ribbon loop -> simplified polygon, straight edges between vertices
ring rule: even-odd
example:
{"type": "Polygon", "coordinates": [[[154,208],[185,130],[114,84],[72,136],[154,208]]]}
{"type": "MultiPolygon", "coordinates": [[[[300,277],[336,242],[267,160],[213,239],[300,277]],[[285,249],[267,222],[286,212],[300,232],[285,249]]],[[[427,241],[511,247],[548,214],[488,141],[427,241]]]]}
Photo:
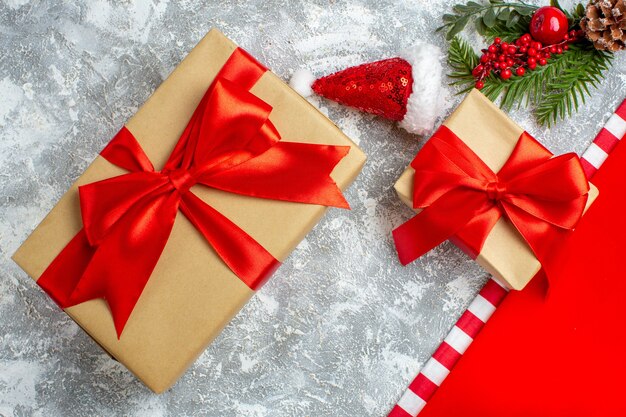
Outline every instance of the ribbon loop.
{"type": "Polygon", "coordinates": [[[404,264],[413,261],[445,240],[457,235],[471,239],[463,242],[471,253],[480,254],[484,241],[499,218],[505,216],[517,229],[542,264],[546,253],[548,235],[561,231],[573,230],[583,213],[589,189],[587,181],[577,156],[572,153],[552,158],[552,154],[525,132],[520,137],[511,155],[501,170],[496,174],[465,144],[447,126],[442,126],[417,155],[411,165],[416,170],[416,179],[414,187],[414,208],[425,208],[413,218],[393,231],[394,239],[400,260],[404,264]]]}

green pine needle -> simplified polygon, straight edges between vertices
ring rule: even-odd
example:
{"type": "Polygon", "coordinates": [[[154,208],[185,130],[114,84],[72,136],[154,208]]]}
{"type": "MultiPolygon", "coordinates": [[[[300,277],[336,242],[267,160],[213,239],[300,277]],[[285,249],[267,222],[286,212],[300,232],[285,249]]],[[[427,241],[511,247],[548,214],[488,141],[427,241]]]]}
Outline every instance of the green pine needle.
{"type": "Polygon", "coordinates": [[[472,72],[473,68],[479,63],[479,58],[478,56],[467,42],[457,36],[452,39],[449,50],[448,62],[452,69],[452,72],[448,76],[454,80],[450,84],[455,85],[466,86],[461,92],[469,91],[473,86],[475,82],[472,72]]]}
{"type": "MultiPolygon", "coordinates": [[[[485,79],[482,92],[493,101],[500,97],[500,106],[505,110],[533,104],[538,122],[549,126],[574,113],[590,94],[590,87],[595,88],[603,77],[603,72],[609,68],[613,56],[609,53],[597,50],[589,43],[571,44],[569,50],[560,55],[553,55],[545,66],[538,66],[535,70],[529,71],[523,76],[514,76],[508,80],[504,80],[492,74],[485,79]]],[[[468,42],[457,36],[452,39],[449,50],[448,62],[453,71],[449,75],[452,80],[451,85],[459,86],[462,93],[469,91],[476,83],[471,71],[479,63],[479,58],[468,42]]]]}
{"type": "Polygon", "coordinates": [[[569,50],[564,55],[563,64],[551,83],[546,83],[544,97],[538,103],[535,109],[538,122],[550,126],[559,120],[571,115],[578,110],[580,104],[584,103],[587,96],[591,96],[589,88],[596,88],[603,77],[603,72],[610,67],[613,54],[598,50],[588,44],[571,45],[569,50]]]}

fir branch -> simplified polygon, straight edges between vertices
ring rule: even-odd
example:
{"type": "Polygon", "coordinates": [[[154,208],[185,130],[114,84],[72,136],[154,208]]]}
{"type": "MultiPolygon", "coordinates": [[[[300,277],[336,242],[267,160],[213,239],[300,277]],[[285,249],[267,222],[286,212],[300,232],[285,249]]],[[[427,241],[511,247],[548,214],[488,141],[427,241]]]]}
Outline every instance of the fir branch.
{"type": "MultiPolygon", "coordinates": [[[[545,66],[540,66],[520,77],[515,76],[506,81],[492,74],[484,79],[484,87],[481,91],[494,102],[500,97],[500,105],[505,111],[528,105],[534,105],[538,123],[550,126],[558,120],[570,115],[590,96],[590,87],[595,88],[603,77],[603,73],[610,65],[613,54],[597,50],[589,43],[571,44],[570,49],[559,55],[553,55],[545,66]]],[[[461,88],[459,95],[472,89],[475,83],[471,70],[479,63],[479,58],[468,42],[457,36],[450,43],[448,62],[453,71],[449,75],[452,80],[451,84],[461,88]]]]}
{"type": "Polygon", "coordinates": [[[567,54],[568,58],[562,69],[553,79],[554,81],[546,85],[544,96],[537,106],[535,112],[539,123],[550,126],[566,116],[570,116],[585,102],[586,98],[591,95],[589,88],[596,88],[603,77],[603,72],[610,67],[613,54],[598,50],[589,44],[571,45],[567,54]]]}
{"type": "Polygon", "coordinates": [[[492,42],[498,36],[503,42],[512,42],[519,38],[523,35],[528,32],[531,16],[521,16],[512,24],[507,20],[502,20],[498,19],[492,27],[488,27],[481,23],[483,20],[476,20],[477,31],[486,38],[487,42],[492,42]]]}
{"type": "Polygon", "coordinates": [[[438,31],[446,31],[446,40],[451,40],[459,33],[463,30],[470,21],[475,20],[479,33],[483,34],[486,29],[490,29],[502,22],[509,28],[513,28],[522,18],[531,16],[538,7],[538,6],[527,4],[521,1],[517,2],[506,3],[502,0],[489,0],[489,3],[479,3],[475,1],[470,1],[465,4],[458,4],[452,7],[453,14],[444,14],[443,19],[443,25],[435,30],[438,31]]]}
{"type": "Polygon", "coordinates": [[[560,55],[556,55],[551,58],[547,65],[543,66],[538,66],[535,70],[529,71],[523,76],[514,76],[508,80],[504,80],[494,75],[485,80],[484,94],[493,101],[501,96],[500,107],[507,111],[526,105],[540,103],[545,95],[546,85],[556,78],[565,69],[568,64],[568,59],[571,55],[568,51],[560,55]]]}
{"type": "Polygon", "coordinates": [[[452,39],[449,47],[448,56],[448,63],[452,69],[452,71],[448,76],[454,80],[449,85],[458,85],[463,87],[462,92],[466,92],[472,88],[475,82],[472,72],[473,68],[479,63],[479,58],[468,42],[457,36],[452,39]]]}

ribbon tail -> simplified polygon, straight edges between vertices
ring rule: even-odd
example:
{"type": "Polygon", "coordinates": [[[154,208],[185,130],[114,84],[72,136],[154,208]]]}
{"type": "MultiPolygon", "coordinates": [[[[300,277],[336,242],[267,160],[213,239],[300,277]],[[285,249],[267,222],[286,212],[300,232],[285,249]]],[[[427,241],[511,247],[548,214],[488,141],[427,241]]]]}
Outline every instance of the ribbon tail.
{"type": "Polygon", "coordinates": [[[37,282],[61,307],[65,308],[98,298],[105,298],[111,311],[116,332],[119,338],[140,296],[154,269],[170,235],[178,208],[179,198],[177,193],[154,195],[146,201],[137,204],[112,227],[110,231],[98,245],[90,246],[85,230],[80,231],[61,252],[49,266],[37,282]]]}
{"type": "Polygon", "coordinates": [[[156,194],[136,205],[112,227],[111,231],[100,244],[71,296],[70,303],[77,304],[96,298],[105,298],[111,310],[116,331],[119,338],[165,247],[174,224],[180,200],[178,193],[156,194]]]}
{"type": "Polygon", "coordinates": [[[551,271],[555,268],[559,268],[559,264],[558,260],[562,251],[562,247],[572,233],[572,230],[557,227],[528,213],[521,208],[511,204],[502,204],[510,221],[522,236],[542,266],[550,284],[550,277],[554,275],[551,271]]]}
{"type": "Polygon", "coordinates": [[[66,308],[70,306],[69,300],[84,272],[95,253],[96,249],[90,245],[83,228],[82,230],[70,241],[53,261],[49,265],[36,282],[61,308],[66,308]]]}
{"type": "Polygon", "coordinates": [[[211,187],[230,192],[255,197],[344,208],[350,207],[331,175],[335,167],[348,153],[350,148],[346,146],[323,145],[280,141],[265,152],[258,156],[234,167],[217,173],[199,178],[199,182],[211,187]]]}
{"type": "Polygon", "coordinates": [[[494,205],[492,209],[487,210],[473,217],[463,228],[450,238],[453,243],[466,253],[473,259],[476,259],[482,249],[485,239],[489,234],[502,215],[498,207],[494,205]]]}
{"type": "Polygon", "coordinates": [[[456,189],[447,193],[415,216],[397,228],[393,230],[393,237],[400,261],[403,265],[407,265],[456,234],[474,217],[493,206],[483,193],[469,191],[465,189],[456,189]],[[461,206],[464,210],[458,210],[461,206]]]}
{"type": "Polygon", "coordinates": [[[280,262],[276,259],[262,246],[248,234],[227,218],[204,202],[192,193],[188,192],[182,198],[180,209],[190,221],[201,233],[228,267],[249,287],[254,290],[258,289],[272,274],[280,266],[280,262]]]}

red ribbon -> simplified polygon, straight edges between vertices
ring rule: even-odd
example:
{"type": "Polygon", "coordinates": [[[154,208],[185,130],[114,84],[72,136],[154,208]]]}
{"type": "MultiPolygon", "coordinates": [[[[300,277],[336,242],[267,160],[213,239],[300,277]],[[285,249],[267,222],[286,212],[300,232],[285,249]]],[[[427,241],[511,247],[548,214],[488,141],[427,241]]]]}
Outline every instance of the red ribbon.
{"type": "Polygon", "coordinates": [[[586,204],[589,186],[577,155],[570,153],[555,157],[527,133],[522,133],[510,157],[496,175],[474,152],[447,127],[442,126],[425,145],[411,164],[415,171],[413,206],[424,210],[393,231],[394,241],[402,264],[408,264],[449,238],[456,237],[467,245],[473,254],[479,254],[486,238],[500,217],[505,216],[517,229],[540,261],[549,253],[549,246],[555,234],[573,229],[581,218],[586,204]]]}
{"type": "Polygon", "coordinates": [[[121,333],[159,259],[171,232],[178,210],[193,224],[228,267],[250,288],[257,289],[280,264],[270,253],[238,226],[193,194],[192,187],[197,184],[225,191],[254,197],[345,208],[349,206],[330,175],[334,167],[349,151],[350,147],[284,142],[269,118],[272,107],[248,91],[267,70],[243,50],[236,49],[203,97],[163,169],[157,172],[129,129],[123,128],[100,154],[111,163],[131,172],[79,187],[80,205],[84,227],[52,262],[37,282],[63,309],[96,298],[105,298],[110,307],[118,337],[121,333]]]}

